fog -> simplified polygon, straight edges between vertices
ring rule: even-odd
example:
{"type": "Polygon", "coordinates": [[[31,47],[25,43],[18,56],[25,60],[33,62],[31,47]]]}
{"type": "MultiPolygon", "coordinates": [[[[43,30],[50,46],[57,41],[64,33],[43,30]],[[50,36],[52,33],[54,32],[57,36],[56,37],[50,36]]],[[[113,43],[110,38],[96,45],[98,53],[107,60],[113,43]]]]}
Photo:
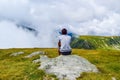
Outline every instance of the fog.
{"type": "Polygon", "coordinates": [[[120,35],[120,4],[119,6],[120,0],[109,0],[109,2],[104,0],[55,0],[0,0],[0,48],[15,48],[44,47],[57,47],[57,37],[59,33],[59,31],[63,28],[67,28],[69,32],[71,32],[77,35],[94,35],[107,36],[111,36],[116,35],[116,36],[120,35]]]}

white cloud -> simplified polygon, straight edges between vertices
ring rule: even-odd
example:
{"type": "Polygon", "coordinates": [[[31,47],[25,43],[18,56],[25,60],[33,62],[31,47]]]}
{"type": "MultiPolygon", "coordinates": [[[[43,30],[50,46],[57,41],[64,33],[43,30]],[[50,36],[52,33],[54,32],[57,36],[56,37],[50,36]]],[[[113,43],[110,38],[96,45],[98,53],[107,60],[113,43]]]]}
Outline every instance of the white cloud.
{"type": "Polygon", "coordinates": [[[0,24],[0,48],[4,48],[19,47],[34,47],[32,46],[36,43],[34,42],[38,40],[33,36],[34,35],[28,32],[26,32],[21,28],[19,28],[16,26],[17,25],[12,22],[8,21],[1,21],[0,24]]]}
{"type": "MultiPolygon", "coordinates": [[[[120,4],[119,6],[120,0],[110,0],[108,1],[102,0],[58,0],[12,0],[0,0],[0,20],[1,20],[0,24],[0,28],[1,32],[0,31],[1,40],[2,40],[4,41],[5,37],[2,36],[10,36],[8,35],[9,33],[12,39],[10,41],[9,39],[4,43],[1,41],[0,40],[0,44],[1,43],[5,44],[6,44],[6,48],[8,45],[7,45],[9,42],[13,40],[17,42],[23,43],[25,44],[19,45],[15,45],[12,43],[10,44],[12,48],[13,47],[20,47],[24,46],[29,47],[50,47],[54,46],[53,44],[53,40],[55,40],[55,37],[53,36],[57,36],[54,33],[55,30],[59,30],[61,28],[58,26],[63,26],[67,28],[71,31],[79,35],[120,35],[120,27],[119,29],[120,23],[120,4]],[[26,31],[16,27],[15,23],[23,23],[23,22],[28,24],[33,25],[32,28],[36,29],[39,33],[37,37],[26,31]],[[22,34],[26,35],[22,38],[22,41],[17,41],[21,39],[18,38],[14,38],[16,37],[19,35],[24,35],[22,34]],[[8,31],[11,30],[11,34],[8,32],[7,32],[8,34],[2,33],[5,31],[9,30],[8,31]],[[14,29],[10,29],[12,28],[12,25],[9,26],[8,23],[11,24],[11,23],[14,24],[14,29]],[[7,21],[6,24],[4,21],[8,20],[7,21]],[[18,32],[17,34],[14,32],[18,32]],[[4,26],[3,23],[3,21],[4,22],[4,26]],[[27,44],[26,42],[27,40],[27,44]]],[[[4,45],[0,46],[3,47],[4,47],[4,45]]]]}

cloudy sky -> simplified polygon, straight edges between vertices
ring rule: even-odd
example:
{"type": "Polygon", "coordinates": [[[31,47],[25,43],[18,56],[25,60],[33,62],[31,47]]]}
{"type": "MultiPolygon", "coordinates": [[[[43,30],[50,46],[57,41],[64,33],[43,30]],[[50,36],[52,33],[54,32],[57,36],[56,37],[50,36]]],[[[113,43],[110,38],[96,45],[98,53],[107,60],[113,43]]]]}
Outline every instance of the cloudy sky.
{"type": "Polygon", "coordinates": [[[24,0],[0,0],[0,48],[7,48],[26,47],[55,47],[55,45],[54,45],[56,41],[57,31],[64,27],[68,29],[69,31],[78,35],[96,35],[105,36],[120,35],[120,4],[119,6],[120,0],[73,0],[24,0]],[[33,32],[27,30],[22,27],[27,26],[27,28],[29,28],[34,29],[37,33],[37,35],[33,32]]]}

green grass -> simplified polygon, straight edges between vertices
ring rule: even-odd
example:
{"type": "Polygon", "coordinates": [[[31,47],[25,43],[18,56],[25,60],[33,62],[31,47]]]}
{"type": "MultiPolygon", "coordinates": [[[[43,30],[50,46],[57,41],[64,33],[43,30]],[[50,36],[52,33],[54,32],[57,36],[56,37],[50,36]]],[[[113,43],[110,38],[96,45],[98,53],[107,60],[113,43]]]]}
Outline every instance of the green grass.
{"type": "Polygon", "coordinates": [[[88,49],[116,49],[114,50],[119,49],[120,49],[120,36],[83,36],[81,35],[80,37],[76,38],[73,39],[71,45],[73,48],[88,49]]]}
{"type": "MultiPolygon", "coordinates": [[[[42,51],[46,52],[46,55],[51,58],[56,57],[58,56],[57,49],[47,48],[35,48],[31,49],[27,48],[29,49],[0,49],[0,80],[58,80],[55,75],[51,74],[47,74],[42,70],[38,70],[38,67],[41,65],[38,63],[32,63],[32,61],[39,58],[39,55],[37,55],[31,58],[27,59],[26,59],[23,57],[33,52],[38,51],[42,51]],[[15,57],[14,56],[10,57],[9,55],[15,52],[20,52],[18,51],[23,51],[26,53],[15,57]]],[[[78,80],[113,80],[110,78],[114,77],[118,80],[120,80],[120,51],[118,50],[91,50],[77,49],[73,49],[72,55],[73,54],[78,55],[83,57],[87,59],[92,63],[95,64],[100,71],[99,73],[84,73],[80,75],[82,76],[76,79],[78,80]]]]}

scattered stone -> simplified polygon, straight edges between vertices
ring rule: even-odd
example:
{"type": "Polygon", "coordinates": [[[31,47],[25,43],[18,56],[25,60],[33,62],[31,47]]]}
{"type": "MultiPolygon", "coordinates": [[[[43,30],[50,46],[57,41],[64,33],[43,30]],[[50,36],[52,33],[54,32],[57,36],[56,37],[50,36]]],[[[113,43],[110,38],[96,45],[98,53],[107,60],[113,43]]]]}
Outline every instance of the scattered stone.
{"type": "Polygon", "coordinates": [[[55,58],[49,58],[46,56],[41,56],[40,60],[41,62],[41,66],[38,68],[41,69],[45,70],[46,73],[55,74],[59,79],[60,80],[76,80],[77,76],[78,78],[82,72],[99,72],[95,65],[92,64],[87,60],[86,59],[76,55],[71,55],[63,56],[65,55],[61,55],[55,58]]]}
{"type": "Polygon", "coordinates": [[[45,52],[41,51],[36,51],[38,52],[34,52],[29,55],[25,56],[25,58],[30,58],[39,54],[45,54],[45,52]]]}
{"type": "Polygon", "coordinates": [[[33,63],[37,63],[40,62],[40,59],[35,59],[37,60],[33,60],[33,63]]]}
{"type": "Polygon", "coordinates": [[[21,54],[24,54],[24,52],[15,52],[17,53],[13,53],[9,56],[17,56],[21,54]]]}
{"type": "Polygon", "coordinates": [[[116,80],[116,78],[114,77],[112,77],[112,80],[116,80]]]}

